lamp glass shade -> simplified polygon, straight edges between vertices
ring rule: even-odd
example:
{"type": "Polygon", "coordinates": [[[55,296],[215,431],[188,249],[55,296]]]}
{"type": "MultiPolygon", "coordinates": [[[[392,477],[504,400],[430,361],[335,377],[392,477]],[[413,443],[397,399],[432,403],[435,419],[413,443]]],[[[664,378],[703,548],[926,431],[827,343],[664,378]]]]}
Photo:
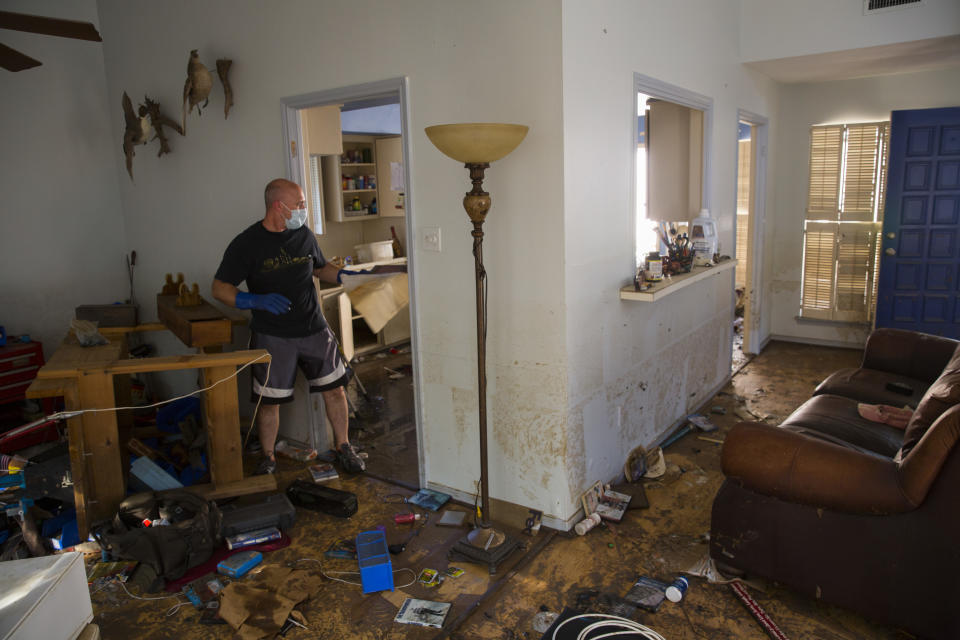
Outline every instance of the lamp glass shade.
{"type": "Polygon", "coordinates": [[[464,123],[429,126],[425,130],[427,136],[440,151],[452,159],[465,163],[490,163],[505,157],[517,147],[527,134],[529,127],[524,125],[493,123],[464,123]]]}

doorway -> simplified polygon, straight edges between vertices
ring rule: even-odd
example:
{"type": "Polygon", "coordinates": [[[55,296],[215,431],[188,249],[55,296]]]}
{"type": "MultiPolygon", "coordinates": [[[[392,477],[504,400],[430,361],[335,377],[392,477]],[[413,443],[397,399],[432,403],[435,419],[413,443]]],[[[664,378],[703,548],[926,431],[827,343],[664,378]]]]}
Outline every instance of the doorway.
{"type": "Polygon", "coordinates": [[[760,311],[760,301],[762,289],[760,279],[762,260],[761,244],[762,232],[766,144],[766,119],[740,110],[737,125],[736,197],[735,257],[737,262],[735,270],[735,293],[734,334],[731,365],[732,372],[736,372],[761,350],[760,337],[761,316],[760,311]]]}
{"type": "MultiPolygon", "coordinates": [[[[393,309],[364,313],[357,280],[346,276],[342,285],[317,284],[323,313],[355,375],[347,388],[350,414],[350,440],[367,458],[367,474],[414,489],[421,487],[422,471],[420,400],[418,390],[413,252],[408,239],[413,237],[412,200],[405,167],[409,166],[409,154],[406,81],[402,78],[284,98],[283,131],[288,178],[302,185],[307,196],[309,216],[323,257],[348,270],[363,270],[381,264],[407,264],[407,279],[391,285],[409,300],[393,309]]],[[[300,402],[289,412],[288,421],[306,420],[322,432],[329,431],[319,394],[312,394],[305,408],[309,416],[299,416],[300,402]]],[[[281,434],[286,417],[281,413],[281,434]]],[[[318,438],[320,451],[326,439],[318,438]]]]}

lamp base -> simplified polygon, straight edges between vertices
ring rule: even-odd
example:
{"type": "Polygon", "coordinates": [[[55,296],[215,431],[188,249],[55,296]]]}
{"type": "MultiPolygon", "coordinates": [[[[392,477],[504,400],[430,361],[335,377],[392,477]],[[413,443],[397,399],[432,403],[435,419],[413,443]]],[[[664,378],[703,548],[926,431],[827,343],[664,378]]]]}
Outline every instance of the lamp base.
{"type": "Polygon", "coordinates": [[[495,574],[499,565],[514,551],[523,546],[522,540],[510,537],[491,527],[477,527],[455,543],[448,552],[448,559],[453,561],[468,562],[479,564],[487,564],[491,575],[495,574]]]}

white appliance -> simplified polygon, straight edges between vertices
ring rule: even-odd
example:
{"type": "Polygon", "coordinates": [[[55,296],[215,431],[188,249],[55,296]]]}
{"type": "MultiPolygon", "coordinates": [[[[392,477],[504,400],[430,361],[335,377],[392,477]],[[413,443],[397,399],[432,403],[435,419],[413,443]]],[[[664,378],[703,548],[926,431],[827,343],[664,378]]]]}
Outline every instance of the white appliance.
{"type": "Polygon", "coordinates": [[[69,552],[57,555],[0,562],[0,640],[75,640],[94,617],[86,577],[83,553],[69,552]]]}
{"type": "Polygon", "coordinates": [[[309,393],[309,385],[303,373],[298,370],[294,390],[294,401],[280,405],[280,422],[278,439],[284,439],[307,445],[321,453],[333,448],[334,443],[331,429],[326,416],[324,404],[321,393],[309,393]]]}

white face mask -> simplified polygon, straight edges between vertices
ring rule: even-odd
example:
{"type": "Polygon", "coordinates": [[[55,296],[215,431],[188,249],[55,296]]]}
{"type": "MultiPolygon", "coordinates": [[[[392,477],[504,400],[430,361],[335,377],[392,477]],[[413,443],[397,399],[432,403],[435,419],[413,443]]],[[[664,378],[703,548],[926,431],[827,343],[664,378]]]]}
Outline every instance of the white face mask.
{"type": "Polygon", "coordinates": [[[298,229],[304,225],[307,219],[307,211],[305,208],[301,209],[291,209],[281,202],[281,203],[291,214],[290,218],[285,220],[285,225],[287,229],[294,230],[298,229]]]}

